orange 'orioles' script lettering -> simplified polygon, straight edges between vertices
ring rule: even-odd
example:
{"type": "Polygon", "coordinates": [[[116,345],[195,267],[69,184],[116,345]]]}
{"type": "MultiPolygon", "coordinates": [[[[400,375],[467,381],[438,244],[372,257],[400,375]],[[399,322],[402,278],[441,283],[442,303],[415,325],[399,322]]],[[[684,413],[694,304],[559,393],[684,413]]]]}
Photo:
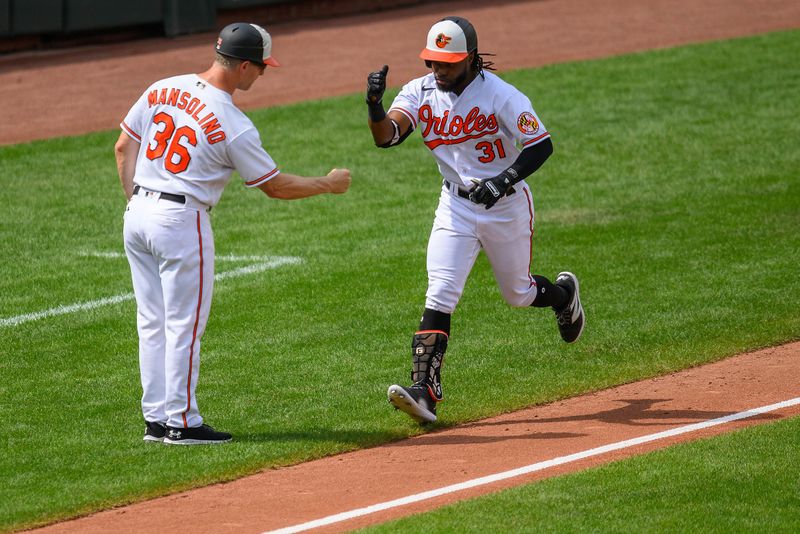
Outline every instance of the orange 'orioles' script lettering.
{"type": "Polygon", "coordinates": [[[499,130],[498,122],[494,114],[486,115],[480,113],[479,107],[473,107],[465,117],[458,115],[450,116],[449,110],[444,112],[442,117],[435,116],[430,105],[423,105],[419,110],[419,121],[425,124],[422,133],[423,138],[427,138],[431,132],[439,136],[447,137],[447,139],[439,138],[424,141],[427,147],[432,150],[443,144],[457,144],[488,135],[496,134],[499,130]]]}
{"type": "Polygon", "coordinates": [[[197,122],[203,131],[209,144],[214,144],[225,139],[226,135],[219,122],[212,111],[200,116],[206,105],[198,98],[193,96],[187,91],[172,88],[170,89],[164,88],[160,90],[155,89],[148,93],[148,103],[149,107],[157,105],[165,105],[172,106],[184,111],[197,122]]]}

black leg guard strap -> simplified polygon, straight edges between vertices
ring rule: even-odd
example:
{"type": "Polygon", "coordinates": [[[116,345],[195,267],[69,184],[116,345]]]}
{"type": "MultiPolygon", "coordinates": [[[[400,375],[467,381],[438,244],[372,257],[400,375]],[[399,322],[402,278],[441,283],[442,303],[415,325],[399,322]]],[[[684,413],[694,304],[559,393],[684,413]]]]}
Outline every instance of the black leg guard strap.
{"type": "Polygon", "coordinates": [[[441,312],[431,309],[425,307],[419,326],[419,331],[435,330],[439,330],[443,332],[448,336],[450,335],[451,315],[447,313],[441,312]]]}
{"type": "Polygon", "coordinates": [[[437,402],[443,400],[443,392],[441,382],[441,369],[445,352],[447,347],[448,337],[443,331],[433,330],[415,332],[412,343],[412,371],[411,378],[414,383],[424,383],[428,388],[431,395],[437,402]]]}

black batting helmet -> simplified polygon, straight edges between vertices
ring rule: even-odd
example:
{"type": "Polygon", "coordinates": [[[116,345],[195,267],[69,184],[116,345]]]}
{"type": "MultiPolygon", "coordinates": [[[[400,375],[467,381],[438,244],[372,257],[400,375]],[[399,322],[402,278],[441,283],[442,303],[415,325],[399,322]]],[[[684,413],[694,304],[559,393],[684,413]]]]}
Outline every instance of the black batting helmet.
{"type": "Polygon", "coordinates": [[[230,57],[276,67],[281,65],[271,54],[272,42],[271,37],[265,29],[257,25],[248,23],[234,23],[223,28],[219,35],[215,48],[218,53],[230,57]]]}

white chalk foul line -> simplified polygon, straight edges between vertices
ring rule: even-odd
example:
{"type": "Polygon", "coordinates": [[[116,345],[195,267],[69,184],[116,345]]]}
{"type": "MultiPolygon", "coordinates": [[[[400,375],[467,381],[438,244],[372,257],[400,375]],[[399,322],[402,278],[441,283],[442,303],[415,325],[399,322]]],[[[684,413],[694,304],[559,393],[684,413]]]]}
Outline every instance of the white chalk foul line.
{"type": "Polygon", "coordinates": [[[126,256],[124,252],[110,251],[88,251],[80,253],[81,256],[88,257],[103,258],[110,259],[125,258],[126,256]]]}
{"type": "MultiPolygon", "coordinates": [[[[90,310],[135,299],[133,292],[86,302],[67,305],[62,305],[42,311],[4,318],[0,318],[0,327],[17,326],[21,324],[46,318],[90,310]]],[[[266,256],[250,256],[246,257],[224,256],[220,259],[231,261],[260,261],[256,263],[228,271],[215,274],[215,281],[229,279],[260,272],[286,265],[302,263],[303,259],[298,257],[266,256]]],[[[103,253],[102,257],[118,257],[113,253],[103,253]]],[[[122,253],[119,257],[126,257],[122,253]]]]}
{"type": "Polygon", "coordinates": [[[456,492],[524,475],[606,453],[692,432],[800,404],[800,397],[698,423],[683,426],[649,435],[622,441],[510,470],[389,501],[325,517],[293,526],[267,532],[266,534],[287,534],[300,532],[340,522],[456,492]]]}
{"type": "MultiPolygon", "coordinates": [[[[232,270],[219,273],[215,275],[215,281],[226,280],[224,279],[234,278],[249,274],[252,274],[279,267],[284,265],[299,264],[303,262],[302,258],[296,257],[254,257],[251,258],[257,258],[263,263],[256,263],[232,270]]],[[[247,261],[245,260],[237,259],[231,261],[247,261]]]]}
{"type": "MultiPolygon", "coordinates": [[[[215,257],[215,261],[250,262],[270,262],[281,257],[250,255],[244,256],[228,254],[229,255],[219,255],[215,257]]],[[[91,257],[107,259],[125,259],[127,255],[123,252],[117,251],[85,251],[79,254],[85,257],[91,257]]]]}

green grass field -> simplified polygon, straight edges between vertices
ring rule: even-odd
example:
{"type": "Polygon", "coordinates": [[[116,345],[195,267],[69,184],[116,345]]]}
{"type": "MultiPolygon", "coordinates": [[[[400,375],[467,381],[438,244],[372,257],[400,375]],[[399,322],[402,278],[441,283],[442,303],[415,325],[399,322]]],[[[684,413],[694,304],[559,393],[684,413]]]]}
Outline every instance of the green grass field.
{"type": "MultiPolygon", "coordinates": [[[[350,193],[285,203],[243,188],[236,176],[212,215],[218,256],[298,256],[303,263],[218,282],[203,348],[198,400],[208,422],[235,435],[234,444],[210,448],[173,448],[143,444],[134,302],[129,301],[12,325],[8,318],[129,293],[132,286],[126,260],[96,254],[120,252],[124,198],[118,185],[112,147],[118,131],[0,148],[0,325],[0,420],[5,425],[0,450],[0,530],[14,530],[297,462],[402,438],[422,431],[385,402],[386,387],[409,376],[410,340],[424,305],[425,250],[441,179],[418,134],[389,152],[373,148],[361,94],[251,113],[270,153],[285,171],[313,176],[344,165],[354,172],[350,193]]],[[[452,325],[440,427],[660,374],[752,349],[800,338],[798,258],[800,211],[798,99],[800,32],[794,31],[503,74],[528,95],[553,136],[555,154],[530,182],[537,208],[533,271],[552,277],[563,268],[579,274],[588,320],[585,335],[574,347],[560,342],[552,312],[509,308],[503,303],[485,258],[479,257],[452,325]]],[[[219,261],[218,273],[242,265],[219,261]]]]}

